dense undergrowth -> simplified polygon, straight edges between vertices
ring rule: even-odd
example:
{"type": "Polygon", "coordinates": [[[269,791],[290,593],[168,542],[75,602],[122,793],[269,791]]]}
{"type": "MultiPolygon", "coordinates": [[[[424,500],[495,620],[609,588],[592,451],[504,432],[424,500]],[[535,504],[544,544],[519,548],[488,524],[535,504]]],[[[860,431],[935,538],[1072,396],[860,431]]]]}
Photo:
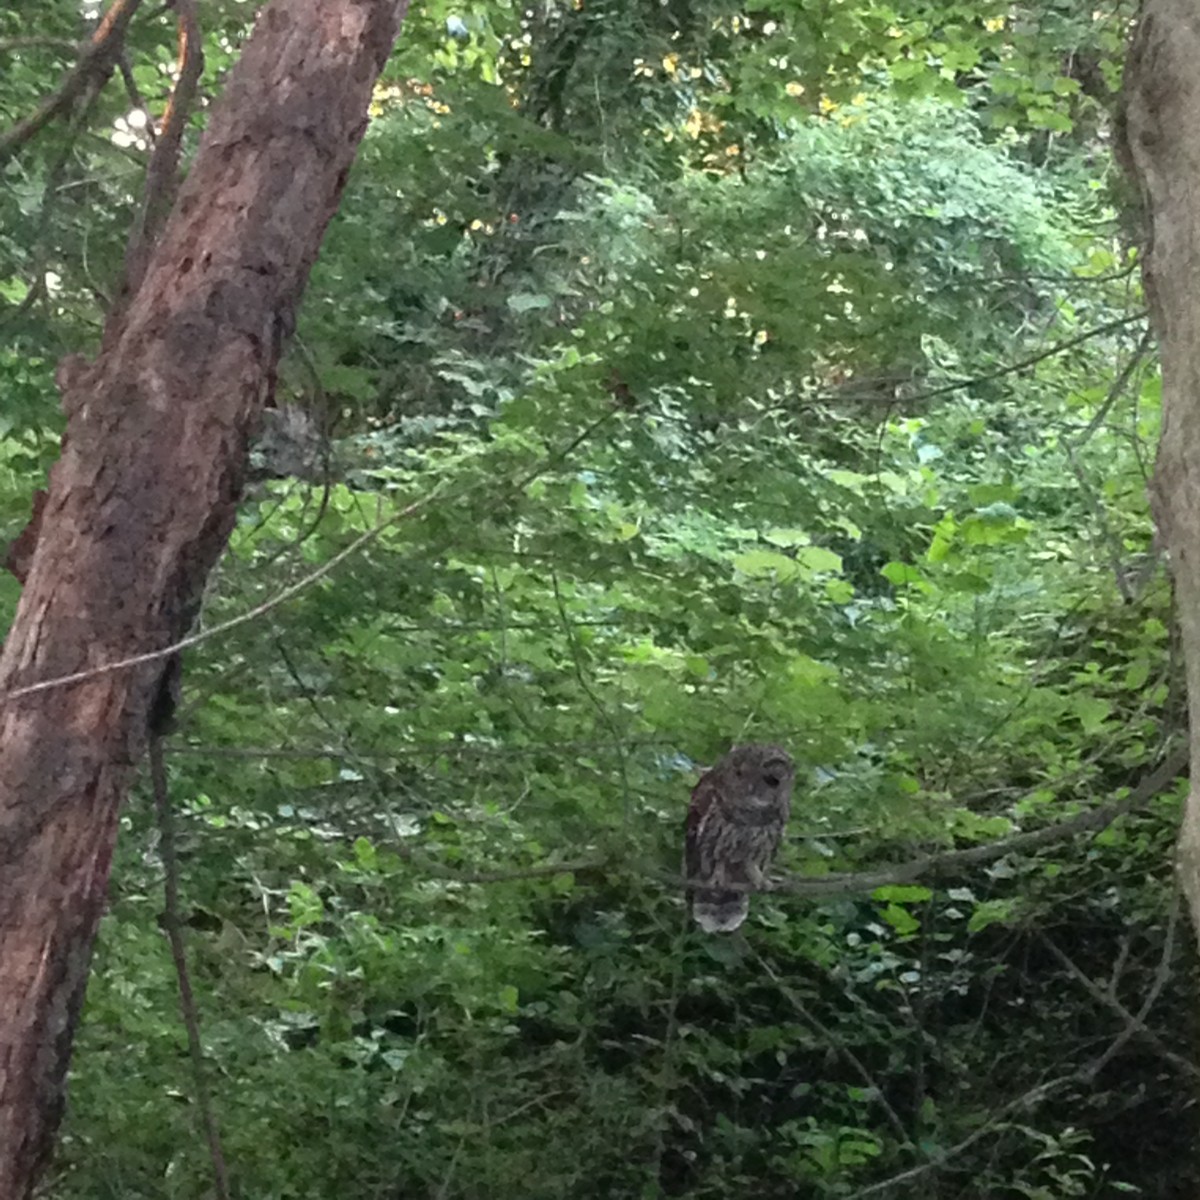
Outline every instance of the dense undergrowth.
{"type": "MultiPolygon", "coordinates": [[[[860,56],[776,64],[769,51],[812,16],[804,5],[763,17],[606,9],[604,25],[564,11],[535,20],[482,6],[445,37],[439,10],[416,16],[313,282],[278,399],[304,409],[317,450],[304,470],[261,468],[201,620],[211,630],[305,577],[367,530],[398,518],[296,598],[191,650],[182,723],[168,747],[196,986],[227,1156],[242,1195],[264,1200],[439,1198],[1186,1195],[1193,1192],[1195,960],[1169,873],[1179,786],[1166,786],[1101,831],[907,875],[903,863],[1047,827],[1127,794],[1162,760],[1184,715],[1168,584],[1153,547],[1144,491],[1157,433],[1158,378],[1106,157],[1104,103],[1034,57],[1038,39],[979,8],[974,61],[920,75],[900,66],[937,53],[906,25],[901,57],[880,8],[859,5],[860,56]],[[698,770],[737,740],[780,739],[801,768],[781,873],[801,885],[844,871],[879,876],[833,889],[757,896],[743,938],[704,937],[688,926],[677,882],[683,812],[698,770]]],[[[130,805],[77,1051],[65,1137],[46,1196],[67,1200],[210,1195],[161,912],[162,860],[149,796],[130,805]]],[[[89,272],[114,263],[131,182],[100,149],[74,150],[92,204],[66,192],[39,237],[21,229],[22,177],[6,176],[11,276],[0,377],[14,404],[1,448],[0,499],[14,533],[54,443],[52,360],[95,328],[89,272]],[[20,288],[34,269],[58,281],[36,304],[20,288]]],[[[1117,41],[1099,20],[1070,30],[1110,74],[1117,41]]]]}

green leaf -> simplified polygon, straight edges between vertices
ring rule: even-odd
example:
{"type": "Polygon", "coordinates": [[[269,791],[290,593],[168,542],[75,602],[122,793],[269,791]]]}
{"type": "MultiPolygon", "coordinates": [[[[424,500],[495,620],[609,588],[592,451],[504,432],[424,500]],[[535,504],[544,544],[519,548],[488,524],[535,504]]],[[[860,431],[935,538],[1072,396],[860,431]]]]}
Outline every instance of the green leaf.
{"type": "Polygon", "coordinates": [[[538,293],[515,293],[507,297],[506,303],[508,307],[515,312],[520,313],[536,310],[549,308],[553,302],[549,296],[538,293]]]}
{"type": "Polygon", "coordinates": [[[917,586],[928,583],[925,577],[916,567],[909,564],[897,561],[886,563],[880,570],[880,574],[890,582],[899,587],[917,586]]]}
{"type": "Polygon", "coordinates": [[[733,556],[732,562],[734,567],[745,575],[755,578],[775,576],[781,583],[795,578],[799,573],[799,568],[794,560],[778,552],[756,549],[733,556]]]}
{"type": "Polygon", "coordinates": [[[901,935],[910,935],[920,930],[920,921],[911,914],[907,909],[895,904],[887,904],[881,912],[882,917],[901,935]]]}
{"type": "Polygon", "coordinates": [[[917,885],[886,885],[875,890],[872,894],[872,898],[900,903],[922,903],[932,899],[933,893],[929,888],[917,885]]]}
{"type": "Polygon", "coordinates": [[[1142,657],[1130,664],[1126,671],[1123,684],[1124,688],[1130,691],[1138,691],[1144,686],[1149,677],[1151,666],[1149,659],[1142,657]]]}
{"type": "Polygon", "coordinates": [[[967,926],[969,932],[974,933],[980,932],[993,924],[1005,924],[1013,918],[1016,908],[1016,902],[1008,899],[996,899],[979,903],[970,917],[967,926]]]}
{"type": "Polygon", "coordinates": [[[1099,697],[1081,695],[1075,697],[1072,703],[1072,707],[1086,734],[1090,736],[1100,732],[1112,711],[1111,703],[1099,697]]]}
{"type": "Polygon", "coordinates": [[[767,530],[763,535],[764,540],[781,547],[788,548],[799,546],[807,546],[811,539],[808,533],[799,529],[776,528],[767,530]]]}
{"type": "Polygon", "coordinates": [[[842,557],[835,553],[822,547],[808,546],[798,551],[796,555],[796,562],[804,569],[814,572],[841,572],[843,565],[842,557]]]}

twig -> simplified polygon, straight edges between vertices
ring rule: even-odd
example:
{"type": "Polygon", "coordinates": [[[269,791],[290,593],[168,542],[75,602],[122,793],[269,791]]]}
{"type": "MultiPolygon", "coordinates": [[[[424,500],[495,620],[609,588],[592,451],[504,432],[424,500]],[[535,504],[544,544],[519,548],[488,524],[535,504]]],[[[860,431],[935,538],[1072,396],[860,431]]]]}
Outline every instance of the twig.
{"type": "Polygon", "coordinates": [[[0,706],[20,698],[159,660],[255,620],[307,590],[365,547],[400,520],[428,506],[443,488],[439,484],[428,494],[364,532],[340,552],[311,572],[257,606],[229,620],[185,637],[165,647],[19,688],[0,696],[0,706]]]}
{"type": "MultiPolygon", "coordinates": [[[[1181,746],[1138,784],[1127,797],[1083,812],[1071,818],[1034,831],[1018,834],[974,847],[926,855],[902,863],[872,871],[834,873],[814,878],[790,877],[768,881],[761,885],[730,883],[723,885],[729,891],[777,893],[827,897],[868,892],[880,887],[910,882],[922,877],[995,860],[1016,851],[1027,851],[1062,841],[1078,833],[1105,828],[1119,817],[1138,808],[1159,793],[1188,765],[1188,749],[1181,746]]],[[[703,885],[677,879],[668,873],[660,873],[655,877],[691,890],[703,885]]]]}
{"type": "Polygon", "coordinates": [[[194,1092],[211,1159],[217,1200],[230,1200],[227,1168],[222,1147],[220,1133],[207,1084],[198,1013],[186,957],[179,901],[179,872],[175,838],[174,815],[169,801],[167,780],[160,735],[151,737],[149,754],[155,807],[160,839],[160,854],[164,868],[164,924],[177,977],[180,1004],[192,1066],[194,1092]]]}
{"type": "Polygon", "coordinates": [[[1018,1108],[1039,1103],[1055,1092],[1076,1081],[1075,1074],[1058,1078],[1036,1086],[1002,1107],[993,1118],[964,1139],[923,1163],[871,1185],[852,1194],[847,1200],[863,1200],[867,1197],[895,1188],[898,1184],[905,1183],[944,1166],[997,1128],[1008,1113],[1018,1108]]]}
{"type": "Polygon", "coordinates": [[[1143,359],[1153,340],[1151,332],[1147,329],[1123,368],[1114,380],[1105,399],[1082,432],[1072,443],[1074,450],[1080,450],[1103,423],[1111,409],[1123,393],[1135,371],[1143,359]]]}
{"type": "Polygon", "coordinates": [[[767,960],[741,936],[743,942],[782,995],[790,1002],[802,1019],[812,1026],[823,1039],[839,1053],[858,1075],[877,1100],[902,1145],[911,1148],[913,1143],[900,1117],[888,1100],[882,1088],[866,1066],[835,1032],[823,1024],[808,1008],[799,997],[778,975],[767,960]]]}
{"type": "MultiPolygon", "coordinates": [[[[0,695],[0,707],[23,697],[81,682],[107,674],[160,660],[258,619],[307,590],[374,541],[393,525],[430,505],[444,489],[444,483],[439,483],[425,495],[363,533],[332,558],[259,605],[227,621],[187,636],[165,647],[17,688],[0,695]]],[[[560,449],[550,454],[514,483],[510,491],[516,495],[564,459],[615,415],[616,410],[610,410],[589,424],[560,449]]]]}
{"type": "Polygon", "coordinates": [[[178,15],[177,81],[164,113],[161,130],[148,164],[142,202],[133,222],[126,248],[123,283],[117,295],[128,298],[136,292],[142,280],[158,235],[173,205],[178,185],[178,170],[183,134],[198,87],[204,64],[195,0],[174,0],[174,8],[178,15]]]}
{"type": "MultiPolygon", "coordinates": [[[[1200,1079],[1200,1066],[1168,1047],[1145,1023],[1145,1017],[1161,990],[1163,966],[1161,960],[1157,979],[1138,1014],[1131,1013],[1120,1001],[1094,982],[1048,935],[1042,934],[1041,941],[1056,959],[1085,989],[1092,997],[1110,1009],[1124,1022],[1125,1028],[1098,1063],[1089,1069],[1089,1077],[1095,1074],[1103,1064],[1110,1060],[1126,1041],[1135,1034],[1144,1039],[1167,1061],[1194,1079],[1200,1079]]],[[[1165,949],[1173,948],[1173,919],[1169,926],[1165,949]]]]}
{"type": "MultiPolygon", "coordinates": [[[[10,310],[1,315],[0,328],[9,326],[27,312],[46,292],[45,274],[47,233],[59,194],[62,179],[77,141],[103,85],[103,79],[95,78],[86,83],[80,102],[71,119],[63,146],[51,165],[43,192],[37,238],[34,244],[34,262],[33,277],[25,296],[10,310]]],[[[33,545],[37,544],[34,534],[33,545]]]]}
{"type": "Polygon", "coordinates": [[[508,871],[490,871],[463,873],[446,870],[437,870],[430,873],[430,878],[467,884],[485,884],[551,877],[559,875],[606,869],[610,864],[606,859],[591,859],[552,864],[545,864],[533,867],[508,871]]]}
{"type": "Polygon", "coordinates": [[[622,785],[623,819],[628,823],[632,808],[626,747],[619,728],[588,679],[583,669],[581,644],[566,607],[561,591],[557,571],[551,570],[551,581],[556,605],[571,654],[573,670],[580,687],[610,734],[612,749],[617,758],[622,785]]]}
{"type": "Polygon", "coordinates": [[[1016,851],[1028,851],[1064,840],[1078,833],[1105,828],[1119,817],[1138,808],[1163,790],[1188,764],[1188,749],[1181,746],[1137,784],[1127,797],[1084,811],[1071,818],[1037,830],[1018,834],[979,846],[923,856],[879,871],[830,874],[816,879],[786,880],[757,889],[725,885],[730,890],[778,891],[812,895],[833,895],[911,881],[920,876],[990,861],[1016,851]]]}
{"type": "MultiPolygon", "coordinates": [[[[1101,337],[1144,319],[1147,314],[1143,309],[1134,313],[1114,320],[1057,343],[1042,351],[995,370],[971,377],[964,377],[943,385],[903,397],[903,403],[923,402],[1017,373],[1097,337],[1101,337]]],[[[806,398],[811,400],[849,402],[879,400],[875,394],[826,393],[806,398]]],[[[788,407],[786,404],[773,407],[788,407]]]]}
{"type": "Polygon", "coordinates": [[[1063,444],[1084,501],[1092,510],[1098,533],[1098,539],[1105,544],[1114,578],[1122,598],[1128,605],[1136,598],[1123,559],[1123,544],[1112,528],[1103,501],[1095,492],[1080,461],[1078,453],[1103,422],[1116,401],[1120,398],[1151,342],[1151,333],[1147,330],[1143,335],[1136,349],[1113,381],[1106,398],[1077,439],[1064,439],[1063,444]]]}
{"type": "MultiPolygon", "coordinates": [[[[1164,789],[1188,764],[1188,750],[1182,746],[1136,785],[1127,797],[1083,812],[1050,826],[973,847],[923,856],[889,867],[871,871],[836,873],[818,877],[789,877],[768,881],[762,885],[727,883],[726,890],[791,894],[822,898],[868,892],[882,886],[907,882],[919,877],[997,859],[1013,852],[1033,850],[1065,840],[1077,834],[1105,828],[1119,817],[1140,807],[1164,789]]],[[[573,750],[610,746],[606,741],[542,742],[516,750],[493,746],[430,742],[374,755],[349,751],[264,748],[247,749],[185,745],[169,747],[172,754],[211,754],[222,757],[305,759],[311,758],[392,760],[420,755],[472,751],[487,753],[539,753],[548,750],[573,750]]],[[[689,889],[701,886],[679,878],[675,873],[648,871],[648,878],[664,885],[689,889]]],[[[493,882],[512,877],[527,877],[525,873],[491,873],[457,877],[463,882],[493,882]]],[[[592,861],[559,868],[537,868],[538,873],[551,874],[558,870],[602,869],[610,863],[592,861]]],[[[636,745],[671,744],[669,739],[638,739],[636,745]]]]}
{"type": "Polygon", "coordinates": [[[117,67],[124,83],[127,95],[134,110],[142,113],[146,120],[144,131],[152,146],[156,138],[153,121],[150,116],[149,109],[141,93],[134,75],[128,55],[123,49],[117,60],[117,67]]]}
{"type": "MultiPolygon", "coordinates": [[[[69,39],[50,36],[29,36],[0,39],[0,53],[8,53],[28,49],[46,48],[61,50],[65,52],[77,54],[81,52],[80,44],[69,39]]],[[[81,49],[86,52],[86,42],[81,49]]]]}

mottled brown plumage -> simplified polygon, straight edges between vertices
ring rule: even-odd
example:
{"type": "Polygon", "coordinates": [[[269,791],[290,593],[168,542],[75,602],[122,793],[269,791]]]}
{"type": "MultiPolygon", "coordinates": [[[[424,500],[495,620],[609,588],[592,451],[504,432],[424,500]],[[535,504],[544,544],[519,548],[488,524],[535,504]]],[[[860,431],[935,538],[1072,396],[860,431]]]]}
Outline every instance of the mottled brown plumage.
{"type": "Polygon", "coordinates": [[[701,778],[694,789],[686,822],[685,876],[690,880],[714,885],[689,892],[693,917],[705,932],[729,932],[739,928],[748,913],[750,892],[725,890],[722,885],[735,884],[758,888],[763,884],[787,822],[794,779],[794,764],[787,752],[775,745],[752,744],[735,747],[701,778]]]}

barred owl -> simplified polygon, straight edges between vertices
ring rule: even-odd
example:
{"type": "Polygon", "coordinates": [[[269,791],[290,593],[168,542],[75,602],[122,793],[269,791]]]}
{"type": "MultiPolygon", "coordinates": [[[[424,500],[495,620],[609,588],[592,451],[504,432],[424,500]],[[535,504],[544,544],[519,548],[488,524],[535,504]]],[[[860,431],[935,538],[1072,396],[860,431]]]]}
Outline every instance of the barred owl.
{"type": "Polygon", "coordinates": [[[754,744],[735,747],[701,778],[694,789],[686,821],[685,876],[715,886],[689,892],[693,917],[705,932],[732,932],[743,923],[749,908],[749,891],[722,891],[721,884],[762,885],[786,825],[794,779],[794,765],[790,756],[778,746],[754,744]]]}

